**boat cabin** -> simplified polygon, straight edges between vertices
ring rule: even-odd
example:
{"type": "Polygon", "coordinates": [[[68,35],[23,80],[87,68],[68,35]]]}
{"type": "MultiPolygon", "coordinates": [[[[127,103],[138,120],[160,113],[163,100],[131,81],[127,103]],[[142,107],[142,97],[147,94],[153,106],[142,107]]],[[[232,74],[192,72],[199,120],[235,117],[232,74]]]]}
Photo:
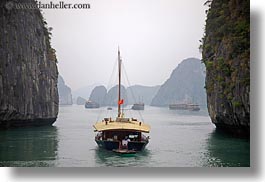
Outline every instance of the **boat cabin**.
{"type": "Polygon", "coordinates": [[[147,137],[142,133],[149,133],[150,127],[150,126],[137,120],[133,118],[116,118],[116,120],[112,120],[111,118],[104,118],[101,122],[97,122],[94,126],[95,129],[98,133],[95,138],[95,140],[98,144],[98,145],[110,150],[126,148],[132,150],[142,150],[149,141],[149,137],[147,137]],[[124,145],[125,142],[125,147],[124,145]]]}

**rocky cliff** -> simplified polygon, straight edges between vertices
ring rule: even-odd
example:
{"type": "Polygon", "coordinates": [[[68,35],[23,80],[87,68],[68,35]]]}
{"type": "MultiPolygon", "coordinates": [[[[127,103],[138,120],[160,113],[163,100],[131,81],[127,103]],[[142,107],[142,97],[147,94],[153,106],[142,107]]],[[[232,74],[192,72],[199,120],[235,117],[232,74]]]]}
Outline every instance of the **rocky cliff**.
{"type": "Polygon", "coordinates": [[[200,107],[206,107],[206,92],[204,88],[205,82],[204,66],[199,59],[193,58],[189,58],[182,61],[172,73],[170,77],[160,88],[156,95],[153,99],[151,105],[154,106],[167,106],[170,104],[180,102],[191,102],[196,103],[200,105],[200,107]]]}
{"type": "MultiPolygon", "coordinates": [[[[118,102],[118,85],[117,85],[113,87],[108,91],[104,104],[106,106],[117,106],[118,102]]],[[[124,103],[123,106],[126,106],[128,102],[126,89],[122,84],[121,87],[121,99],[124,99],[124,103]]]]}
{"type": "Polygon", "coordinates": [[[78,90],[73,90],[72,93],[73,98],[76,99],[78,98],[76,97],[81,97],[86,99],[87,100],[88,100],[92,92],[92,91],[95,87],[101,85],[99,84],[93,84],[91,85],[77,89],[78,90]]]}
{"type": "Polygon", "coordinates": [[[249,100],[250,84],[250,4],[249,0],[242,1],[234,0],[214,0],[205,2],[209,7],[207,13],[207,17],[205,31],[205,35],[202,40],[202,47],[201,45],[203,60],[206,66],[206,84],[208,108],[211,119],[218,129],[239,135],[249,136],[250,122],[250,104],[249,100]]]}
{"type": "Polygon", "coordinates": [[[127,88],[128,102],[128,104],[133,104],[137,102],[143,102],[147,105],[150,105],[152,100],[158,91],[160,87],[161,86],[149,86],[135,85],[127,88]]]}
{"type": "Polygon", "coordinates": [[[59,104],[62,105],[72,105],[73,103],[72,99],[71,88],[66,85],[64,79],[59,74],[58,81],[58,86],[59,100],[59,104]]]}
{"type": "MultiPolygon", "coordinates": [[[[151,87],[147,86],[135,85],[127,88],[127,89],[123,86],[121,86],[121,96],[123,100],[124,98],[124,105],[131,104],[142,101],[146,104],[149,105],[157,92],[160,86],[155,86],[151,87]]],[[[107,92],[107,89],[103,86],[97,86],[93,89],[89,98],[89,100],[93,101],[100,104],[100,106],[117,106],[117,101],[118,89],[117,85],[113,87],[107,92]]]]}
{"type": "Polygon", "coordinates": [[[107,93],[107,89],[103,86],[96,86],[92,91],[90,96],[89,99],[89,100],[97,103],[101,106],[104,106],[105,105],[105,101],[107,93]]]}
{"type": "Polygon", "coordinates": [[[81,97],[77,97],[76,102],[77,105],[85,105],[85,104],[87,100],[81,97]]]}
{"type": "MultiPolygon", "coordinates": [[[[56,120],[58,112],[58,103],[57,80],[58,75],[55,52],[50,43],[49,30],[45,27],[45,23],[39,9],[31,10],[16,9],[9,5],[9,6],[0,6],[0,92],[0,128],[16,127],[30,125],[40,125],[51,124],[56,120]]],[[[18,2],[36,3],[34,0],[22,0],[18,2]]],[[[6,4],[6,0],[1,1],[1,3],[6,4]]]]}

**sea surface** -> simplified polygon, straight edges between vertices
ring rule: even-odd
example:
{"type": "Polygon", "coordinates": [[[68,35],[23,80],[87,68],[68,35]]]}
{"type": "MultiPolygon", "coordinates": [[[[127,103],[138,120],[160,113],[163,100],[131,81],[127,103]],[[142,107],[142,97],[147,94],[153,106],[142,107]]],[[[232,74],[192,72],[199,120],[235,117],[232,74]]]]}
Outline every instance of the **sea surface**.
{"type": "Polygon", "coordinates": [[[72,105],[74,106],[61,106],[57,120],[54,124],[54,126],[25,128],[5,130],[0,131],[0,166],[39,167],[99,167],[103,166],[128,167],[218,167],[227,166],[236,167],[241,166],[243,167],[250,166],[250,144],[249,140],[236,138],[217,132],[209,117],[206,109],[198,112],[186,111],[173,111],[166,108],[162,108],[146,106],[144,111],[135,111],[124,109],[125,115],[138,118],[151,125],[150,141],[145,150],[132,156],[122,156],[113,152],[98,148],[94,140],[95,135],[93,125],[96,120],[100,120],[105,117],[115,117],[117,110],[116,108],[108,112],[106,108],[92,109],[86,109],[82,106],[72,105]]]}

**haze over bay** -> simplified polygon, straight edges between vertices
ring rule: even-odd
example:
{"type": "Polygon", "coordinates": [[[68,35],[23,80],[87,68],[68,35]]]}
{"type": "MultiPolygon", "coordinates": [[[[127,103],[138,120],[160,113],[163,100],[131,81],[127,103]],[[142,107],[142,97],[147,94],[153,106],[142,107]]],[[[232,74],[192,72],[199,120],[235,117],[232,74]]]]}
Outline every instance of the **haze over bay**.
{"type": "MultiPolygon", "coordinates": [[[[137,84],[150,86],[159,85],[169,78],[171,71],[184,59],[190,57],[202,58],[199,50],[200,40],[203,36],[206,15],[205,12],[204,0],[194,1],[166,0],[146,1],[112,0],[108,1],[98,0],[90,0],[91,8],[82,10],[71,10],[73,9],[60,10],[52,9],[44,10],[44,15],[48,22],[48,26],[53,28],[52,33],[52,43],[56,51],[59,62],[58,66],[60,73],[68,84],[73,90],[97,83],[103,84],[107,85],[114,63],[117,59],[117,51],[119,45],[124,63],[132,85],[137,84]]],[[[78,3],[82,3],[87,2],[79,0],[78,3]]],[[[73,3],[69,0],[64,2],[73,3]]]]}

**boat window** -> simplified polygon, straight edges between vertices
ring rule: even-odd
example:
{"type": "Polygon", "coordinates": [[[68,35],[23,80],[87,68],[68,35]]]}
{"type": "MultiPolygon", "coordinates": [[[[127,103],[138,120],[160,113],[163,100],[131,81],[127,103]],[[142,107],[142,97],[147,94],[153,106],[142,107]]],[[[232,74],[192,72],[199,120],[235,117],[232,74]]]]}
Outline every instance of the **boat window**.
{"type": "Polygon", "coordinates": [[[129,135],[129,138],[132,139],[137,139],[138,137],[138,135],[129,135]]]}

